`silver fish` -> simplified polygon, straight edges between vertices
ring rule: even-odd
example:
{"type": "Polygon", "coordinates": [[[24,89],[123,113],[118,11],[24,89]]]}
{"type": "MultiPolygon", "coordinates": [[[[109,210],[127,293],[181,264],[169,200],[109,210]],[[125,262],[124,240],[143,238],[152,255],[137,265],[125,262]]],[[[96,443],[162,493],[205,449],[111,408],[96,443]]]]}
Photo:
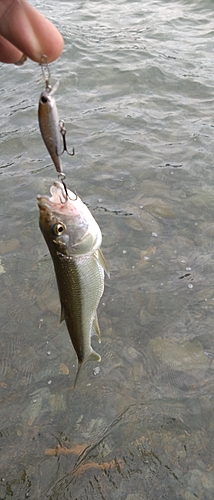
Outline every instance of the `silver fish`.
{"type": "Polygon", "coordinates": [[[41,93],[39,101],[38,113],[39,125],[42,137],[48,151],[52,159],[56,169],[58,173],[63,173],[60,150],[61,148],[61,130],[57,107],[55,100],[53,96],[57,89],[60,82],[56,82],[56,83],[52,89],[48,87],[41,93]]]}
{"type": "Polygon", "coordinates": [[[100,248],[102,240],[102,235],[99,227],[86,205],[73,193],[69,190],[65,190],[64,185],[58,181],[50,188],[51,197],[38,195],[37,199],[40,212],[40,228],[48,246],[54,265],[58,287],[61,304],[61,321],[65,320],[69,334],[78,358],[78,369],[74,385],[75,386],[78,376],[82,367],[88,360],[101,361],[100,355],[94,351],[91,345],[91,336],[94,329],[100,343],[100,331],[97,318],[97,308],[104,289],[104,270],[108,273],[106,263],[100,248]]]}

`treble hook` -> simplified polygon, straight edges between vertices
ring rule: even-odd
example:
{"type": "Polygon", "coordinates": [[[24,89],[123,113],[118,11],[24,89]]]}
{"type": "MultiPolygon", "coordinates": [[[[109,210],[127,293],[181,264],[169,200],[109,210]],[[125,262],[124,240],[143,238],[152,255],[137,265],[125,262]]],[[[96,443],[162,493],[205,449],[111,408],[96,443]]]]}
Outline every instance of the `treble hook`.
{"type": "Polygon", "coordinates": [[[42,55],[40,65],[42,70],[42,74],[45,80],[46,89],[49,93],[50,92],[52,88],[49,82],[50,76],[50,71],[48,63],[48,59],[46,55],[42,55]]]}
{"type": "Polygon", "coordinates": [[[75,194],[75,198],[73,199],[69,197],[71,196],[69,196],[65,182],[66,176],[64,173],[59,173],[58,176],[59,181],[63,184],[64,189],[65,193],[65,201],[62,201],[61,199],[61,203],[65,204],[69,198],[72,201],[76,201],[78,197],[76,193],[75,194]]]}
{"type": "Polygon", "coordinates": [[[66,178],[66,175],[63,173],[59,173],[58,176],[59,181],[63,184],[64,189],[65,193],[65,201],[63,202],[61,199],[61,203],[62,203],[66,203],[69,196],[68,195],[67,188],[65,182],[64,182],[66,178]]]}
{"type": "Polygon", "coordinates": [[[66,138],[66,130],[65,125],[63,120],[59,120],[60,134],[61,132],[63,143],[63,149],[59,156],[60,156],[66,151],[68,155],[73,156],[75,153],[74,147],[71,154],[67,149],[66,138]]]}

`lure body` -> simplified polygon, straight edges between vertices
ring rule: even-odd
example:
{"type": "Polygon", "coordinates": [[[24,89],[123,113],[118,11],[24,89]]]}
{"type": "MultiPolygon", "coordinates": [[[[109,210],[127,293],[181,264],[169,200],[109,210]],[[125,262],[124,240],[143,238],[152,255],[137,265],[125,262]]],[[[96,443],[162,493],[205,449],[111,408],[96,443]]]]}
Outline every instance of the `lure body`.
{"type": "Polygon", "coordinates": [[[60,153],[61,145],[61,131],[59,119],[58,112],[55,100],[53,95],[56,91],[58,87],[58,82],[52,90],[48,89],[43,90],[40,96],[39,102],[38,113],[39,125],[42,137],[48,151],[52,159],[56,169],[58,173],[63,173],[61,158],[61,151],[60,153]]]}

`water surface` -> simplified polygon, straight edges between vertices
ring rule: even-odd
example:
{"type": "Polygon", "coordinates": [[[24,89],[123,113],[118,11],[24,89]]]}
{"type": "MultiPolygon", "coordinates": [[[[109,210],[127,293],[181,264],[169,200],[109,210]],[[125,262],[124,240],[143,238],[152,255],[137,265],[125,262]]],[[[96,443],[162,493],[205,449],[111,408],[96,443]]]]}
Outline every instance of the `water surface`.
{"type": "Polygon", "coordinates": [[[85,1],[32,2],[55,23],[65,39],[65,49],[60,59],[50,66],[52,85],[60,78],[60,85],[56,97],[60,117],[66,121],[68,148],[76,147],[74,158],[62,157],[69,189],[76,190],[89,207],[103,232],[103,249],[112,277],[106,278],[105,291],[98,313],[103,341],[99,348],[95,337],[91,341],[102,357],[99,373],[94,363],[88,363],[81,374],[77,388],[73,390],[77,362],[65,325],[59,323],[60,309],[52,263],[38,226],[37,194],[47,194],[56,174],[39,132],[37,114],[39,96],[44,84],[39,66],[29,61],[21,68],[1,64],[0,80],[1,196],[0,278],[1,282],[1,362],[0,366],[1,414],[0,420],[1,464],[0,498],[63,499],[180,500],[213,500],[214,420],[213,404],[214,346],[213,322],[214,304],[214,266],[213,249],[214,221],[213,118],[214,114],[213,77],[214,22],[212,2],[158,1],[142,2],[127,0],[117,2],[85,1]]]}

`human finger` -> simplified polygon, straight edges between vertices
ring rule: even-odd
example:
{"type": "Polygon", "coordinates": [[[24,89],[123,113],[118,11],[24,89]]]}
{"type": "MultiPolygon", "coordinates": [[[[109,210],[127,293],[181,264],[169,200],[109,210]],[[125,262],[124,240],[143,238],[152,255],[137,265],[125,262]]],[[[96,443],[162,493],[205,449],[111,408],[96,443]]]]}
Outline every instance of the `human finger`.
{"type": "MultiPolygon", "coordinates": [[[[24,54],[36,62],[41,62],[41,58],[45,53],[48,62],[51,62],[59,57],[63,49],[64,42],[61,35],[55,26],[31,5],[25,0],[0,0],[0,35],[12,44],[15,48],[19,50],[19,55],[24,54]]],[[[10,57],[12,57],[12,49],[10,46],[10,57]]],[[[14,60],[13,62],[18,62],[14,60]]]]}
{"type": "Polygon", "coordinates": [[[20,50],[18,49],[7,40],[1,36],[0,37],[0,58],[1,62],[8,63],[14,63],[20,59],[22,54],[20,50]]]}

